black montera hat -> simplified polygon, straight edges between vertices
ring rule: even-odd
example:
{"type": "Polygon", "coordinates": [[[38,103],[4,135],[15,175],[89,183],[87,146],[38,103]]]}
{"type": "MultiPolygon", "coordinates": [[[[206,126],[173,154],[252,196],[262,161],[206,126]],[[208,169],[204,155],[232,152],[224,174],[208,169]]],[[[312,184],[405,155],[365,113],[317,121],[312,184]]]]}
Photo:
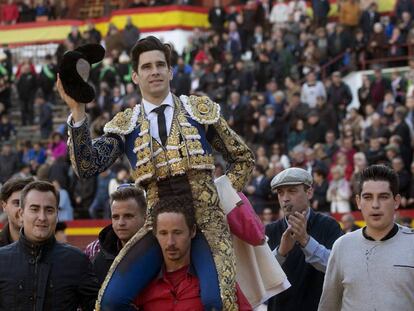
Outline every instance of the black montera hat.
{"type": "Polygon", "coordinates": [[[59,76],[61,80],[63,88],[68,95],[78,102],[83,103],[88,103],[94,100],[95,96],[95,92],[92,86],[87,83],[90,73],[92,64],[102,61],[105,55],[105,50],[100,44],[86,44],[64,54],[59,70],[59,76]]]}

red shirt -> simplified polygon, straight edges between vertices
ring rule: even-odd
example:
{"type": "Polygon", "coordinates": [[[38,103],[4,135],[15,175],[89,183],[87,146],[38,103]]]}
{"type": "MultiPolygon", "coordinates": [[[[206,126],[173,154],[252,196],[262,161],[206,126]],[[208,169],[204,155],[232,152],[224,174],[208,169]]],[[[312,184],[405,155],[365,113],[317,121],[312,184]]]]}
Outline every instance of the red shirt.
{"type": "MultiPolygon", "coordinates": [[[[199,280],[188,266],[186,266],[174,272],[167,272],[163,269],[158,277],[151,282],[139,296],[135,299],[135,303],[139,308],[139,310],[150,311],[204,311],[200,296],[199,280]]],[[[250,311],[253,309],[237,285],[237,296],[240,311],[250,311]]]]}

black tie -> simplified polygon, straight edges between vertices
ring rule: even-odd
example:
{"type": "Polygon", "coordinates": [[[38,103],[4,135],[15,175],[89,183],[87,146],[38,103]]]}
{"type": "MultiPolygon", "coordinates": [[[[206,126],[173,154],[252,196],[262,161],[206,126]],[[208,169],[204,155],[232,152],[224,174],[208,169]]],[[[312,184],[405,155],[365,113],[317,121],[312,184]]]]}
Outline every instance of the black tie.
{"type": "Polygon", "coordinates": [[[158,117],[157,116],[158,125],[158,129],[160,138],[162,145],[165,145],[167,139],[167,135],[166,122],[164,111],[167,107],[167,105],[162,105],[158,107],[151,111],[157,113],[158,117]]]}

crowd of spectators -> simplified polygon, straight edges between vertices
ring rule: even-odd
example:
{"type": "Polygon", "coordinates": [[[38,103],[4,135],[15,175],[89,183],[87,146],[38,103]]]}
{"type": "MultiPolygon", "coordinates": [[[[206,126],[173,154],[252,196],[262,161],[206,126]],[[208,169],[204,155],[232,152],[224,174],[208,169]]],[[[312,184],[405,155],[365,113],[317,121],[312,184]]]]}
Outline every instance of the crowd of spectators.
{"type": "MultiPolygon", "coordinates": [[[[414,8],[410,1],[398,0],[393,15],[380,18],[376,2],[361,3],[351,0],[340,1],[338,23],[327,20],[329,1],[312,0],[313,18],[308,15],[305,1],[299,0],[270,2],[266,0],[257,2],[249,0],[241,6],[222,7],[218,0],[207,16],[212,26],[208,31],[194,30],[181,54],[174,50],[172,63],[174,75],[171,85],[174,94],[205,94],[220,104],[222,113],[232,128],[245,139],[256,155],[256,165],[252,178],[245,191],[258,214],[269,215],[269,209],[277,212],[277,201],[270,190],[270,179],[283,169],[294,166],[308,170],[314,177],[314,197],[311,205],[317,211],[346,213],[356,209],[354,198],[357,173],[369,164],[388,163],[398,174],[401,181],[402,208],[414,208],[414,165],[412,157],[412,140],[414,136],[414,59],[408,60],[409,70],[402,73],[396,69],[391,74],[385,73],[381,67],[408,64],[402,59],[381,61],[384,57],[407,56],[409,44],[414,36],[411,27],[414,8]],[[349,85],[342,80],[344,73],[362,66],[362,60],[379,60],[378,65],[371,66],[375,73],[363,77],[363,85],[358,91],[359,107],[350,105],[354,99],[349,85]],[[339,60],[326,66],[331,59],[339,60]]],[[[48,56],[38,72],[29,60],[20,61],[16,75],[12,75],[10,58],[6,53],[0,54],[0,115],[0,138],[5,142],[0,157],[0,182],[4,182],[15,174],[30,174],[57,181],[70,194],[75,217],[107,217],[110,185],[131,182],[127,164],[122,158],[109,170],[95,178],[79,181],[70,167],[66,149],[57,151],[59,144],[65,144],[65,123],[53,132],[51,121],[53,106],[60,105],[53,90],[57,67],[64,52],[86,43],[102,43],[107,51],[104,61],[91,70],[91,82],[96,89],[97,99],[87,105],[92,134],[96,136],[103,134],[103,126],[119,111],[136,105],[140,100],[139,89],[132,83],[129,50],[140,36],[139,30],[129,18],[123,30],[111,24],[107,34],[101,34],[91,22],[82,34],[75,25],[63,44],[59,46],[55,56],[48,56]],[[8,112],[13,104],[10,96],[16,90],[24,124],[38,124],[42,132],[42,140],[21,142],[15,151],[8,143],[15,133],[17,126],[10,123],[8,112]]],[[[219,176],[225,169],[225,164],[218,159],[215,175],[219,176]]]]}
{"type": "MultiPolygon", "coordinates": [[[[4,0],[0,2],[0,24],[5,25],[13,25],[17,23],[23,23],[39,21],[57,20],[69,18],[69,9],[66,0],[4,0]]],[[[104,14],[107,15],[112,9],[133,8],[141,8],[176,4],[188,5],[192,4],[190,0],[174,1],[176,0],[139,0],[125,1],[126,5],[123,7],[118,4],[106,0],[101,2],[104,7],[104,14]]]]}
{"type": "Polygon", "coordinates": [[[0,21],[2,25],[13,25],[17,23],[23,23],[39,21],[55,20],[67,18],[68,11],[69,11],[66,0],[59,1],[53,0],[7,0],[6,2],[0,5],[0,21]]]}

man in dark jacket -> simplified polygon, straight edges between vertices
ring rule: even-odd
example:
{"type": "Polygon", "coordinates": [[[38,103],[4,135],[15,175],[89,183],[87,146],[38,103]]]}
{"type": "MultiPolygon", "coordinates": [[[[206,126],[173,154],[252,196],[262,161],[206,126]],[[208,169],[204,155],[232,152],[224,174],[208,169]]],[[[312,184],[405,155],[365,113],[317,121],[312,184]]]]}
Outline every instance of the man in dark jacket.
{"type": "Polygon", "coordinates": [[[311,2],[313,13],[314,22],[317,27],[325,27],[327,23],[327,19],[329,11],[330,11],[330,4],[328,0],[312,0],[311,2]]]}
{"type": "Polygon", "coordinates": [[[11,310],[76,311],[80,306],[83,311],[93,310],[99,287],[96,277],[93,272],[91,264],[87,257],[79,250],[66,244],[57,243],[54,236],[58,215],[58,208],[59,196],[52,184],[44,181],[35,181],[30,183],[22,190],[20,215],[23,225],[18,242],[11,244],[0,249],[0,310],[11,310]]]}
{"type": "Polygon", "coordinates": [[[111,204],[112,224],[104,228],[99,235],[99,241],[100,249],[94,257],[92,261],[94,270],[98,278],[100,284],[102,284],[113,261],[121,249],[129,240],[143,225],[145,221],[146,209],[146,200],[143,191],[132,185],[127,184],[126,186],[120,188],[111,194],[111,204]]]}
{"type": "Polygon", "coordinates": [[[332,74],[332,82],[331,86],[327,90],[328,101],[328,105],[333,107],[338,117],[338,121],[344,119],[346,115],[348,105],[352,102],[353,97],[350,89],[348,85],[342,81],[341,73],[337,71],[332,74]]]}
{"type": "Polygon", "coordinates": [[[26,185],[35,180],[32,178],[27,178],[23,179],[18,178],[14,179],[11,179],[4,184],[1,188],[0,193],[0,199],[2,206],[3,211],[6,213],[8,222],[3,228],[0,234],[0,247],[8,245],[18,240],[19,238],[19,232],[22,225],[21,220],[19,217],[19,213],[20,195],[21,191],[26,185]]]}
{"type": "Polygon", "coordinates": [[[140,30],[133,24],[132,19],[129,15],[126,20],[126,24],[122,32],[126,47],[128,53],[139,39],[140,39],[140,30]]]}
{"type": "Polygon", "coordinates": [[[375,23],[380,22],[380,16],[378,12],[378,6],[376,2],[372,2],[368,8],[362,12],[359,24],[363,31],[364,35],[367,40],[369,39],[373,31],[373,27],[375,23]]]}
{"type": "Polygon", "coordinates": [[[39,110],[39,125],[42,139],[48,139],[53,130],[53,109],[50,102],[46,101],[45,96],[42,92],[37,92],[35,99],[35,106],[37,106],[39,110]]]}
{"type": "Polygon", "coordinates": [[[334,219],[319,213],[314,212],[310,207],[310,200],[313,194],[312,185],[312,177],[307,171],[296,167],[285,170],[275,176],[271,182],[271,187],[277,194],[284,217],[266,227],[266,234],[269,238],[269,245],[292,285],[289,289],[270,299],[268,306],[268,311],[316,311],[321,296],[324,277],[332,245],[342,234],[340,226],[334,219]]]}
{"type": "Polygon", "coordinates": [[[37,83],[36,76],[32,73],[30,69],[30,65],[27,63],[21,67],[21,74],[17,81],[17,90],[20,103],[22,123],[22,125],[32,125],[34,121],[34,117],[33,100],[35,93],[37,89],[37,83]]]}
{"type": "Polygon", "coordinates": [[[13,174],[17,172],[20,166],[20,161],[18,156],[17,153],[13,151],[12,145],[8,142],[4,142],[0,153],[0,183],[5,183],[13,174]]]}
{"type": "Polygon", "coordinates": [[[220,34],[222,33],[224,29],[224,25],[226,21],[226,12],[224,8],[221,4],[221,0],[215,0],[214,2],[214,6],[210,8],[210,9],[208,13],[208,20],[211,25],[212,29],[216,32],[220,34]]]}
{"type": "Polygon", "coordinates": [[[308,123],[306,128],[307,130],[307,136],[306,138],[310,145],[312,146],[317,143],[323,143],[325,139],[325,136],[327,129],[325,125],[325,122],[321,120],[319,115],[317,111],[315,110],[311,110],[308,115],[307,122],[308,123]]]}
{"type": "Polygon", "coordinates": [[[41,71],[38,78],[39,86],[43,93],[46,100],[51,103],[55,104],[55,99],[54,86],[56,81],[57,75],[57,67],[55,63],[54,65],[53,58],[51,55],[46,55],[45,58],[45,62],[46,62],[42,67],[41,71]]]}

